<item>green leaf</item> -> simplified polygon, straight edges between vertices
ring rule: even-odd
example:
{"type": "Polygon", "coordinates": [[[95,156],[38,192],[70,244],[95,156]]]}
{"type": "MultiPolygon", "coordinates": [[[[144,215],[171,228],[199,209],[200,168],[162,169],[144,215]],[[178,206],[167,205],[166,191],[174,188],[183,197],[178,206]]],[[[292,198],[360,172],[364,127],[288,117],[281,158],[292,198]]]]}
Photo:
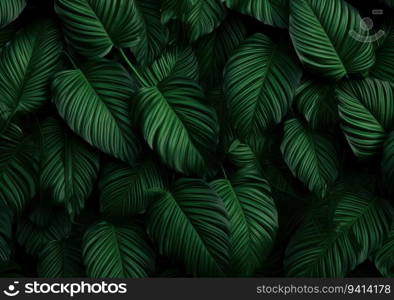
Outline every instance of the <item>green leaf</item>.
{"type": "Polygon", "coordinates": [[[187,0],[162,0],[162,21],[165,25],[172,19],[177,19],[181,21],[187,29],[190,41],[195,41],[202,36],[211,33],[214,29],[220,25],[220,23],[225,17],[226,10],[219,0],[195,0],[191,1],[187,0]]]}
{"type": "Polygon", "coordinates": [[[394,7],[394,0],[385,0],[385,2],[386,2],[388,6],[393,7],[394,7]]]}
{"type": "Polygon", "coordinates": [[[140,73],[143,79],[147,82],[148,86],[154,86],[158,84],[164,80],[170,77],[177,77],[188,78],[197,82],[199,78],[199,68],[197,59],[194,53],[190,47],[186,48],[176,48],[168,49],[156,60],[148,67],[142,68],[140,73]]]}
{"type": "Polygon", "coordinates": [[[391,230],[388,235],[383,244],[373,256],[373,259],[376,267],[382,275],[388,278],[393,278],[394,274],[394,259],[393,261],[394,253],[394,222],[391,227],[391,230]]]}
{"type": "Polygon", "coordinates": [[[140,149],[139,142],[133,132],[132,123],[129,116],[129,107],[133,91],[133,82],[131,78],[123,68],[119,64],[109,61],[100,59],[86,64],[83,68],[59,72],[55,77],[52,84],[53,100],[57,107],[59,113],[71,128],[75,132],[83,138],[90,144],[102,151],[126,162],[132,165],[140,149]]]}
{"type": "Polygon", "coordinates": [[[199,63],[201,78],[207,86],[216,86],[222,82],[223,78],[223,70],[228,59],[233,52],[246,37],[246,29],[242,22],[235,18],[230,18],[225,21],[215,30],[211,33],[199,39],[196,43],[196,53],[199,63]]]}
{"type": "Polygon", "coordinates": [[[94,278],[141,278],[146,277],[154,271],[154,254],[150,248],[141,231],[136,227],[128,225],[116,226],[107,222],[103,221],[88,229],[83,238],[83,254],[88,276],[94,278]]]}
{"type": "MultiPolygon", "coordinates": [[[[384,37],[378,40],[378,46],[376,50],[376,61],[370,72],[371,77],[372,77],[386,81],[390,81],[394,85],[394,21],[390,20],[390,21],[384,24],[384,37]]],[[[393,6],[394,8],[394,1],[393,6]]]]}
{"type": "Polygon", "coordinates": [[[378,248],[388,230],[388,217],[384,207],[376,198],[360,193],[354,194],[347,192],[341,192],[333,213],[322,210],[313,212],[313,216],[307,220],[294,236],[287,247],[285,265],[289,277],[318,277],[322,278],[331,277],[344,277],[358,265],[367,259],[370,254],[378,248]]]}
{"type": "Polygon", "coordinates": [[[202,180],[194,179],[179,179],[171,191],[160,190],[155,193],[153,202],[148,211],[147,218],[148,233],[158,245],[160,253],[171,257],[184,265],[189,273],[200,276],[223,276],[229,262],[229,242],[230,226],[223,202],[213,190],[202,180]]]}
{"type": "Polygon", "coordinates": [[[170,78],[162,82],[158,86],[141,88],[137,96],[137,104],[135,109],[137,120],[141,127],[145,139],[151,148],[156,151],[167,164],[178,171],[187,174],[202,174],[207,168],[208,161],[213,153],[218,141],[218,124],[216,114],[212,108],[203,103],[204,95],[200,86],[190,79],[178,78],[170,78]]]}
{"type": "MultiPolygon", "coordinates": [[[[3,48],[5,46],[15,37],[17,29],[17,25],[16,27],[14,23],[0,29],[0,48],[3,48]]],[[[2,49],[0,49],[1,52],[2,49]]]]}
{"type": "Polygon", "coordinates": [[[362,40],[357,40],[357,34],[365,35],[369,32],[362,32],[361,25],[363,22],[357,11],[349,4],[343,0],[332,0],[328,1],[314,0],[291,0],[290,33],[294,46],[301,62],[310,70],[319,75],[338,80],[347,75],[360,73],[365,74],[375,61],[372,43],[367,43],[362,40]]]}
{"type": "Polygon", "coordinates": [[[132,215],[143,213],[149,204],[148,191],[153,188],[164,188],[165,184],[160,170],[156,160],[145,160],[132,167],[118,162],[112,162],[104,166],[99,184],[101,212],[106,215],[118,217],[128,217],[132,215]]]}
{"type": "Polygon", "coordinates": [[[15,212],[21,213],[26,206],[36,193],[37,159],[35,155],[35,149],[30,137],[25,137],[19,127],[13,124],[11,124],[0,138],[0,206],[4,205],[15,212]]]}
{"type": "Polygon", "coordinates": [[[275,26],[280,27],[287,27],[288,25],[289,12],[288,3],[289,0],[222,0],[226,5],[226,6],[239,12],[253,17],[266,24],[275,26]]]}
{"type": "Polygon", "coordinates": [[[7,45],[1,52],[0,57],[0,67],[1,71],[0,76],[0,118],[6,121],[5,126],[11,122],[15,115],[21,115],[36,111],[44,102],[50,98],[48,85],[49,86],[51,78],[57,70],[60,55],[62,48],[57,28],[50,22],[44,21],[36,24],[18,33],[12,42],[7,45]]]}
{"type": "Polygon", "coordinates": [[[383,157],[381,165],[382,169],[382,174],[383,182],[386,188],[390,193],[394,195],[394,189],[393,185],[394,179],[394,131],[388,135],[388,136],[386,141],[384,145],[383,157]]]}
{"type": "Polygon", "coordinates": [[[335,86],[317,81],[307,79],[297,90],[296,103],[299,111],[305,118],[308,122],[309,126],[314,129],[322,129],[333,128],[339,121],[337,105],[337,101],[335,93],[335,86]]]}
{"type": "Polygon", "coordinates": [[[42,141],[41,162],[41,188],[51,193],[53,201],[59,204],[63,203],[67,209],[71,216],[77,216],[85,204],[85,201],[92,191],[92,187],[98,175],[99,161],[98,153],[55,118],[48,118],[41,126],[42,141]]]}
{"type": "Polygon", "coordinates": [[[224,87],[233,125],[237,129],[239,136],[246,140],[248,136],[254,136],[265,130],[279,123],[288,111],[292,102],[293,97],[301,75],[301,73],[296,63],[290,57],[280,46],[275,44],[266,36],[262,34],[256,34],[249,38],[238,48],[230,59],[225,69],[224,82],[224,87]]]}
{"type": "Polygon", "coordinates": [[[24,0],[3,0],[1,1],[0,2],[0,28],[4,27],[5,26],[17,18],[26,6],[26,1],[24,0]]]}
{"type": "Polygon", "coordinates": [[[213,181],[210,185],[217,193],[222,198],[229,215],[231,232],[230,243],[230,264],[235,276],[253,276],[256,270],[262,266],[272,247],[278,226],[278,217],[274,202],[271,196],[271,191],[267,181],[261,177],[253,165],[239,170],[229,179],[220,179],[213,181]]]}
{"type": "Polygon", "coordinates": [[[342,85],[337,91],[337,95],[339,99],[339,113],[342,124],[342,128],[349,143],[355,155],[360,158],[367,158],[376,155],[381,149],[386,138],[387,132],[393,128],[394,122],[394,103],[392,100],[394,96],[394,89],[389,83],[373,79],[367,79],[359,81],[349,81],[342,85]]]}
{"type": "Polygon", "coordinates": [[[55,212],[47,208],[36,208],[35,210],[31,211],[27,219],[20,220],[17,228],[16,237],[19,244],[23,246],[28,254],[38,256],[47,244],[52,241],[61,240],[68,236],[71,230],[71,223],[67,214],[55,212]]]}
{"type": "Polygon", "coordinates": [[[56,241],[56,240],[51,241],[44,247],[39,256],[38,267],[38,276],[46,278],[57,278],[84,277],[84,268],[82,258],[81,246],[73,240],[69,239],[56,241]]]}
{"type": "Polygon", "coordinates": [[[159,56],[161,51],[168,41],[168,30],[161,24],[160,5],[160,0],[134,0],[137,7],[137,16],[139,21],[142,25],[142,29],[139,35],[139,43],[132,49],[136,56],[138,61],[143,65],[152,63],[155,58],[159,56]]]}
{"type": "Polygon", "coordinates": [[[339,164],[335,148],[329,139],[307,128],[297,119],[291,119],[285,123],[285,133],[281,148],[285,161],[295,176],[308,186],[309,190],[314,192],[321,197],[325,196],[327,189],[336,179],[338,175],[338,166],[339,164]]]}
{"type": "Polygon", "coordinates": [[[79,0],[56,0],[55,5],[56,12],[62,21],[64,33],[74,48],[81,54],[88,57],[102,57],[108,54],[113,47],[126,48],[132,48],[138,46],[140,42],[140,35],[143,28],[143,24],[138,16],[136,0],[119,0],[105,1],[79,0]]]}

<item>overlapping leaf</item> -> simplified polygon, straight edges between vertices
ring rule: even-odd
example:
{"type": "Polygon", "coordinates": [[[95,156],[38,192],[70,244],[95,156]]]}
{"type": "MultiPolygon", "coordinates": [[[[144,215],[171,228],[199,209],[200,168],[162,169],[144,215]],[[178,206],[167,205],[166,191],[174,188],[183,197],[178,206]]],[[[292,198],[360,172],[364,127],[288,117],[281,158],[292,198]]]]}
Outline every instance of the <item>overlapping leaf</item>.
{"type": "Polygon", "coordinates": [[[256,135],[265,130],[280,122],[288,111],[293,99],[296,87],[300,79],[301,73],[296,63],[280,46],[275,44],[266,36],[262,34],[256,34],[246,40],[234,54],[230,59],[225,69],[224,82],[224,88],[226,95],[233,125],[237,130],[240,138],[245,139],[251,135],[256,135]]]}
{"type": "Polygon", "coordinates": [[[16,115],[24,114],[36,111],[50,97],[49,90],[50,80],[57,68],[62,47],[59,38],[58,30],[53,24],[48,21],[44,21],[36,24],[30,28],[24,29],[18,33],[14,40],[1,51],[0,58],[0,117],[6,123],[2,126],[7,126],[16,115]]]}
{"type": "Polygon", "coordinates": [[[94,278],[137,278],[146,277],[154,271],[154,255],[143,235],[139,228],[128,225],[116,226],[107,222],[103,221],[88,229],[84,236],[83,247],[83,254],[88,276],[94,278]]]}
{"type": "Polygon", "coordinates": [[[289,14],[288,7],[289,0],[222,0],[226,5],[228,7],[235,10],[248,15],[252,16],[266,24],[272,25],[280,27],[287,27],[288,23],[288,18],[289,14]]]}
{"type": "Polygon", "coordinates": [[[66,207],[71,216],[79,215],[80,210],[84,207],[85,201],[91,192],[94,183],[97,177],[99,165],[99,160],[98,153],[66,127],[58,119],[50,118],[43,123],[41,127],[42,142],[41,161],[41,188],[51,193],[53,201],[57,203],[63,203],[66,207]]]}
{"type": "Polygon", "coordinates": [[[311,128],[318,129],[324,129],[331,128],[337,124],[339,120],[338,114],[337,103],[335,92],[335,86],[330,84],[325,84],[318,81],[310,80],[306,80],[297,90],[296,102],[298,109],[304,116],[311,128]]]}
{"type": "Polygon", "coordinates": [[[200,37],[213,31],[220,23],[224,19],[226,11],[224,7],[219,0],[196,0],[192,1],[186,0],[162,0],[162,22],[166,24],[172,19],[177,19],[184,23],[187,29],[190,40],[195,41],[200,37]]]}
{"type": "Polygon", "coordinates": [[[179,179],[171,191],[161,190],[155,192],[152,204],[148,211],[147,219],[148,233],[158,244],[161,254],[170,256],[184,265],[188,271],[195,275],[204,276],[223,276],[228,266],[229,260],[229,242],[230,226],[226,210],[222,201],[214,191],[205,183],[201,180],[193,179],[179,179]]]}
{"type": "Polygon", "coordinates": [[[56,0],[55,5],[55,10],[62,21],[64,33],[75,49],[80,53],[88,57],[95,56],[105,56],[114,47],[126,48],[127,47],[135,47],[139,45],[140,37],[140,33],[143,25],[138,17],[137,5],[135,0],[121,0],[105,1],[83,0],[56,0]]]}
{"type": "Polygon", "coordinates": [[[372,43],[365,42],[365,35],[369,33],[362,31],[362,26],[363,22],[357,11],[344,0],[332,0],[328,1],[314,0],[294,0],[290,2],[291,11],[290,18],[290,32],[294,46],[301,61],[307,68],[316,73],[329,78],[337,80],[342,78],[347,75],[360,73],[365,74],[375,61],[372,43]]]}
{"type": "Polygon", "coordinates": [[[230,243],[230,264],[235,276],[252,276],[258,268],[262,266],[272,247],[278,225],[278,220],[275,206],[268,183],[261,176],[254,166],[250,165],[241,169],[229,179],[219,179],[214,181],[210,184],[212,187],[222,199],[229,215],[231,232],[230,243]]]}
{"type": "Polygon", "coordinates": [[[139,142],[134,133],[131,120],[129,116],[129,107],[133,91],[133,82],[126,72],[119,64],[102,59],[90,62],[80,69],[68,70],[56,74],[52,84],[53,100],[57,107],[59,113],[71,128],[75,132],[83,138],[90,144],[104,152],[131,164],[133,163],[139,151],[139,142]]]}
{"type": "Polygon", "coordinates": [[[284,158],[287,164],[292,171],[294,175],[307,185],[310,190],[315,192],[319,196],[324,197],[326,193],[328,186],[334,182],[338,175],[338,160],[335,147],[329,139],[307,128],[298,119],[291,119],[285,123],[285,133],[283,142],[281,148],[284,158]]]}
{"type": "Polygon", "coordinates": [[[359,81],[349,81],[342,85],[337,92],[339,100],[339,113],[342,123],[342,127],[346,137],[355,155],[360,158],[367,158],[376,155],[382,147],[388,132],[393,129],[394,115],[394,103],[392,100],[394,96],[394,87],[388,83],[374,79],[367,79],[359,81]]]}
{"type": "Polygon", "coordinates": [[[142,128],[142,132],[149,146],[159,154],[163,161],[176,170],[186,174],[201,174],[206,171],[209,162],[207,161],[215,148],[218,140],[218,125],[216,115],[212,108],[203,103],[204,95],[200,86],[192,80],[177,77],[170,78],[153,87],[145,87],[140,90],[137,97],[137,103],[135,111],[138,122],[142,128]]]}
{"type": "Polygon", "coordinates": [[[29,137],[25,137],[23,133],[19,127],[13,124],[12,123],[0,137],[0,205],[5,206],[17,213],[21,213],[22,211],[33,197],[36,191],[37,185],[37,159],[32,141],[29,137]]]}
{"type": "Polygon", "coordinates": [[[128,216],[145,212],[146,209],[149,204],[148,194],[150,189],[157,188],[164,188],[165,184],[161,170],[157,167],[157,162],[153,160],[145,160],[132,167],[118,162],[112,162],[104,166],[99,184],[101,210],[105,215],[114,216],[128,216]]]}
{"type": "Polygon", "coordinates": [[[2,0],[0,3],[0,28],[3,27],[17,18],[21,12],[22,12],[26,5],[26,1],[24,0],[2,0]]]}
{"type": "Polygon", "coordinates": [[[321,211],[314,213],[297,232],[288,245],[285,263],[288,277],[344,277],[358,265],[367,259],[377,248],[383,240],[388,230],[389,220],[385,207],[376,199],[362,193],[355,194],[344,192],[339,196],[333,213],[321,211]]]}
{"type": "Polygon", "coordinates": [[[39,256],[38,269],[38,273],[40,277],[51,278],[63,278],[84,276],[84,268],[82,258],[81,245],[75,241],[70,239],[56,241],[55,240],[51,241],[44,247],[39,256]]]}

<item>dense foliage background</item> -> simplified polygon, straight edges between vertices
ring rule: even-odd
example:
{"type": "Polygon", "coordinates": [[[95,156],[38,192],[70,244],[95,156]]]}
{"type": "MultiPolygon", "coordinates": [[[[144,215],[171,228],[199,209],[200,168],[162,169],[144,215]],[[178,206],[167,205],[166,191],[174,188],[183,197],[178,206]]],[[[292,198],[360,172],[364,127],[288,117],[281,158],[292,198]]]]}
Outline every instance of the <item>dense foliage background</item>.
{"type": "Polygon", "coordinates": [[[19,276],[65,277],[292,276],[301,277],[394,276],[394,227],[392,206],[394,189],[394,1],[290,0],[1,0],[0,6],[0,273],[2,277],[19,276]]]}

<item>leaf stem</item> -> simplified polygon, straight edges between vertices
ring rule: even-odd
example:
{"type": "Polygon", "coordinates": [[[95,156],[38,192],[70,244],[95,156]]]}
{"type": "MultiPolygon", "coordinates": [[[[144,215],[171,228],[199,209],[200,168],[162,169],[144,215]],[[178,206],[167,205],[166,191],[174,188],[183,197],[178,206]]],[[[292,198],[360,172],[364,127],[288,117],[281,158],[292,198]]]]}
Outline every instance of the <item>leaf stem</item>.
{"type": "Polygon", "coordinates": [[[146,81],[139,73],[135,67],[130,61],[122,48],[118,48],[120,53],[122,56],[122,57],[134,74],[140,83],[144,86],[149,86],[149,85],[146,81]]]}

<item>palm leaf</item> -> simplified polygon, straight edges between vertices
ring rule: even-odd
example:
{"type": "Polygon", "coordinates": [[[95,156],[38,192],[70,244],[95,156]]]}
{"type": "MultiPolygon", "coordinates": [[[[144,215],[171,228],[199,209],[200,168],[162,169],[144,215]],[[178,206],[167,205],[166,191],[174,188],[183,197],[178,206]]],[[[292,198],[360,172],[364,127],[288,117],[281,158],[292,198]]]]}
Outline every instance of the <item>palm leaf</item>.
{"type": "Polygon", "coordinates": [[[313,191],[319,196],[324,197],[328,188],[336,179],[338,175],[338,166],[339,164],[335,148],[329,139],[307,128],[297,119],[291,119],[285,123],[285,134],[281,148],[285,161],[295,176],[308,186],[309,190],[313,191]]]}
{"type": "Polygon", "coordinates": [[[50,80],[57,68],[62,47],[59,41],[58,30],[52,23],[46,21],[37,23],[33,26],[18,33],[14,40],[1,51],[0,58],[0,118],[6,121],[6,126],[12,120],[14,116],[36,111],[45,101],[49,99],[49,88],[50,80]]]}
{"type": "Polygon", "coordinates": [[[56,0],[55,5],[56,12],[62,21],[64,33],[72,45],[78,52],[87,57],[98,56],[102,57],[109,53],[113,47],[125,48],[138,46],[143,24],[138,16],[137,6],[135,0],[94,1],[88,0],[56,0]]]}
{"type": "Polygon", "coordinates": [[[261,267],[268,255],[273,245],[274,240],[278,225],[278,219],[275,205],[271,196],[271,191],[267,181],[263,179],[252,164],[252,166],[242,168],[228,179],[220,179],[213,181],[210,185],[223,200],[229,215],[231,232],[230,243],[230,264],[235,276],[252,276],[257,269],[261,267]]]}
{"type": "Polygon", "coordinates": [[[69,239],[59,241],[55,240],[51,241],[44,247],[39,256],[38,267],[38,273],[39,277],[50,278],[59,278],[80,277],[84,276],[84,268],[82,260],[82,254],[80,246],[76,241],[69,239]]]}
{"type": "Polygon", "coordinates": [[[133,163],[140,147],[137,139],[133,132],[132,124],[129,115],[129,106],[133,92],[133,81],[126,72],[119,64],[105,60],[99,60],[90,62],[80,69],[69,70],[58,73],[55,77],[52,84],[53,100],[57,107],[59,113],[71,128],[75,132],[83,138],[90,144],[104,152],[122,160],[128,163],[133,163]]]}
{"type": "Polygon", "coordinates": [[[210,33],[217,27],[224,18],[226,12],[224,7],[219,0],[195,0],[191,1],[185,0],[162,0],[162,21],[165,25],[172,19],[180,20],[185,26],[188,32],[189,40],[195,41],[202,36],[210,33]]]}
{"type": "Polygon", "coordinates": [[[188,271],[194,275],[205,276],[214,276],[223,275],[229,263],[229,231],[230,227],[226,211],[222,201],[212,189],[202,180],[192,179],[179,179],[171,191],[160,190],[154,193],[154,199],[148,211],[147,218],[148,233],[158,245],[161,254],[171,257],[184,265],[188,271]]]}
{"type": "Polygon", "coordinates": [[[246,140],[248,136],[258,135],[261,132],[279,123],[287,112],[292,102],[293,96],[301,75],[298,66],[280,46],[275,44],[266,36],[262,34],[256,34],[249,38],[238,48],[230,59],[225,69],[224,82],[224,87],[233,125],[237,129],[239,137],[246,140]]]}
{"type": "Polygon", "coordinates": [[[5,207],[1,207],[0,214],[0,263],[3,262],[9,261],[9,260],[11,256],[11,248],[9,243],[12,237],[12,226],[13,216],[10,210],[6,209],[5,207]]]}
{"type": "Polygon", "coordinates": [[[388,83],[374,79],[368,79],[360,81],[349,81],[343,85],[338,89],[337,93],[339,100],[339,113],[342,123],[342,128],[349,143],[355,155],[360,158],[368,158],[378,153],[382,147],[388,131],[392,129],[394,124],[394,104],[392,100],[394,96],[393,86],[388,83]]]}
{"type": "Polygon", "coordinates": [[[367,259],[370,254],[379,246],[388,230],[388,218],[385,207],[377,199],[363,193],[357,193],[341,192],[330,221],[330,213],[323,210],[313,212],[313,216],[307,220],[294,236],[287,247],[285,265],[289,277],[344,277],[358,265],[367,259]]]}
{"type": "Polygon", "coordinates": [[[332,0],[328,1],[314,0],[295,0],[290,3],[291,8],[290,21],[290,32],[294,46],[301,61],[309,70],[318,74],[337,80],[349,74],[364,73],[373,65],[375,60],[372,44],[358,39],[348,34],[367,34],[362,32],[361,25],[363,22],[357,11],[344,0],[332,0]]]}
{"type": "Polygon", "coordinates": [[[16,19],[26,6],[26,1],[24,0],[2,0],[0,3],[0,28],[4,27],[6,25],[16,19]]]}
{"type": "Polygon", "coordinates": [[[4,205],[15,212],[20,213],[26,206],[35,194],[36,190],[37,159],[35,155],[35,151],[34,146],[30,138],[24,136],[22,131],[18,126],[11,124],[7,129],[4,134],[0,136],[0,206],[4,205]]]}
{"type": "Polygon", "coordinates": [[[339,120],[337,105],[337,100],[335,96],[335,86],[317,81],[307,79],[297,90],[296,103],[299,111],[305,118],[308,122],[309,126],[314,129],[322,129],[331,128],[337,124],[339,120]]]}
{"type": "Polygon", "coordinates": [[[83,254],[88,276],[94,278],[126,278],[130,277],[134,278],[147,277],[154,269],[154,254],[138,228],[129,225],[117,226],[103,221],[88,229],[83,238],[83,254]]]}
{"type": "Polygon", "coordinates": [[[147,86],[154,86],[158,84],[164,80],[170,77],[177,77],[188,78],[193,80],[198,81],[199,77],[199,68],[197,59],[192,49],[188,47],[186,48],[176,48],[168,49],[148,67],[145,67],[140,70],[140,73],[142,77],[147,84],[147,86]]]}
{"type": "Polygon", "coordinates": [[[170,78],[160,83],[158,86],[141,88],[137,96],[136,115],[138,122],[141,126],[144,137],[151,148],[159,153],[160,157],[171,167],[180,172],[187,174],[202,174],[207,168],[207,164],[218,141],[218,124],[215,112],[212,108],[203,103],[204,95],[201,87],[192,80],[179,78],[170,78]]]}
{"type": "Polygon", "coordinates": [[[41,164],[41,188],[51,193],[53,201],[64,204],[71,216],[78,215],[80,211],[84,206],[86,198],[90,195],[93,184],[98,176],[99,160],[98,153],[55,118],[49,118],[41,126],[42,141],[41,164]]]}
{"type": "Polygon", "coordinates": [[[164,188],[165,184],[162,177],[162,173],[155,160],[145,160],[132,167],[118,162],[112,162],[104,166],[99,184],[100,196],[100,203],[103,214],[111,216],[128,216],[143,213],[149,204],[148,191],[153,188],[164,188]]]}
{"type": "Polygon", "coordinates": [[[281,27],[288,27],[288,17],[289,13],[288,8],[288,0],[222,0],[226,5],[226,6],[239,12],[248,15],[252,16],[266,24],[281,27]]]}
{"type": "Polygon", "coordinates": [[[196,44],[196,54],[198,59],[200,70],[201,80],[203,80],[205,84],[215,87],[221,83],[223,79],[223,70],[228,59],[233,52],[246,37],[246,28],[240,20],[234,18],[230,18],[225,21],[215,30],[211,33],[199,39],[196,44]]]}

